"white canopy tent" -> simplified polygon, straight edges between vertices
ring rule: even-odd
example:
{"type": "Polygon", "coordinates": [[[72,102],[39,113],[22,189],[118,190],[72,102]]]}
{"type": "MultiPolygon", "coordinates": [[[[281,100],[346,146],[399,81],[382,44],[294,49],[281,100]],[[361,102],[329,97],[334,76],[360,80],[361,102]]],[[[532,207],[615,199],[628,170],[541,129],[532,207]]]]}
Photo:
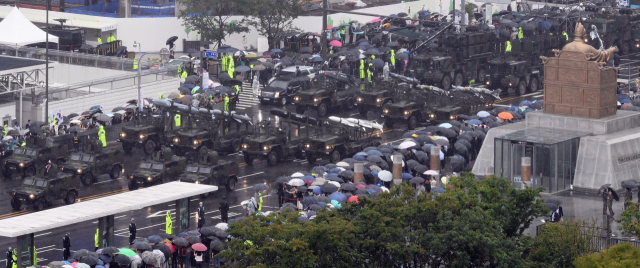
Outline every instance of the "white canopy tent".
{"type": "MultiPolygon", "coordinates": [[[[46,32],[41,29],[29,21],[19,10],[20,9],[14,7],[10,13],[0,22],[0,43],[4,44],[20,46],[37,43],[46,42],[46,32]]],[[[58,43],[59,37],[49,34],[49,42],[58,43]]]]}

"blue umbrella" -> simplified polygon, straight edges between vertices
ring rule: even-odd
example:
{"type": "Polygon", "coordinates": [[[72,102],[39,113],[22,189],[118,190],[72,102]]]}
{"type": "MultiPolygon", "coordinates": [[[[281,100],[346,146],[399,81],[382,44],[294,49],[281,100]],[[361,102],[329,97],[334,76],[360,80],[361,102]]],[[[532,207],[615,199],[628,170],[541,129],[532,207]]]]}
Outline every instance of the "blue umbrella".
{"type": "Polygon", "coordinates": [[[362,42],[357,46],[366,46],[371,45],[367,42],[362,42]]]}
{"type": "Polygon", "coordinates": [[[515,106],[511,106],[508,111],[511,112],[519,112],[519,107],[515,106]]]}
{"type": "Polygon", "coordinates": [[[403,179],[409,179],[414,178],[412,177],[414,176],[409,173],[403,173],[402,176],[403,179]]]}
{"type": "Polygon", "coordinates": [[[630,103],[631,103],[633,102],[629,99],[624,99],[620,101],[621,104],[630,103]]]}
{"type": "Polygon", "coordinates": [[[308,181],[307,180],[311,181],[315,181],[315,177],[309,175],[305,175],[307,176],[303,176],[301,179],[304,181],[308,181]]]}
{"type": "Polygon", "coordinates": [[[329,169],[328,173],[333,173],[337,174],[341,172],[342,170],[338,168],[334,168],[330,170],[329,169]]]}
{"type": "Polygon", "coordinates": [[[282,50],[278,49],[272,49],[269,51],[276,53],[282,52],[282,50]]]}
{"type": "Polygon", "coordinates": [[[532,102],[527,100],[520,102],[519,106],[531,106],[532,102]]]}
{"type": "Polygon", "coordinates": [[[366,156],[360,155],[354,155],[353,159],[354,159],[358,161],[366,161],[366,156]]]}
{"type": "Polygon", "coordinates": [[[338,192],[335,192],[330,195],[329,196],[330,199],[333,200],[340,202],[346,202],[347,200],[346,196],[342,193],[338,192]]]}
{"type": "Polygon", "coordinates": [[[395,14],[391,14],[391,15],[388,16],[390,17],[399,17],[399,16],[395,14]]]}
{"type": "Polygon", "coordinates": [[[324,192],[319,188],[321,187],[316,187],[318,188],[313,189],[313,192],[316,194],[324,194],[324,192]]]}
{"type": "Polygon", "coordinates": [[[319,169],[323,171],[324,172],[326,172],[327,169],[323,166],[317,166],[312,169],[319,169]]]}
{"type": "Polygon", "coordinates": [[[317,205],[321,207],[325,207],[327,204],[328,203],[322,202],[318,202],[317,205]]]}
{"type": "Polygon", "coordinates": [[[481,125],[482,123],[483,122],[477,119],[470,119],[472,120],[468,120],[467,123],[473,125],[481,125]]]}
{"type": "Polygon", "coordinates": [[[616,99],[618,100],[616,101],[621,101],[625,99],[629,99],[629,96],[626,94],[617,94],[616,99]]]}
{"type": "Polygon", "coordinates": [[[301,222],[309,221],[310,220],[306,217],[302,216],[300,217],[298,217],[298,221],[301,222]]]}
{"type": "Polygon", "coordinates": [[[180,233],[179,232],[178,237],[182,237],[183,238],[187,236],[186,232],[182,232],[184,233],[180,233]]]}
{"type": "Polygon", "coordinates": [[[361,155],[366,157],[367,156],[369,155],[365,152],[359,152],[354,155],[361,155]]]}
{"type": "Polygon", "coordinates": [[[539,25],[539,26],[541,30],[545,30],[549,29],[552,25],[552,23],[548,21],[542,21],[539,25]]]}
{"type": "Polygon", "coordinates": [[[443,123],[438,126],[440,127],[446,128],[450,128],[453,126],[449,123],[443,123]]]}
{"type": "Polygon", "coordinates": [[[340,209],[342,208],[342,205],[340,204],[341,203],[335,200],[332,200],[331,203],[335,208],[340,209]]]}
{"type": "Polygon", "coordinates": [[[232,47],[228,45],[223,45],[219,47],[217,51],[219,53],[225,53],[234,52],[238,50],[238,49],[232,47]]]}
{"type": "Polygon", "coordinates": [[[477,117],[478,116],[481,118],[485,118],[491,115],[490,114],[490,113],[486,111],[481,111],[477,113],[477,117]]]}
{"type": "Polygon", "coordinates": [[[445,192],[446,191],[442,188],[438,187],[432,187],[431,191],[441,194],[445,192]]]}
{"type": "Polygon", "coordinates": [[[338,174],[336,173],[327,173],[325,176],[325,178],[330,179],[328,178],[338,177],[338,174]]]}
{"type": "Polygon", "coordinates": [[[372,155],[383,156],[385,155],[381,152],[377,150],[369,150],[367,153],[367,155],[372,155]]]}
{"type": "Polygon", "coordinates": [[[311,59],[310,62],[315,63],[319,62],[323,62],[324,60],[320,57],[315,57],[311,59]]]}

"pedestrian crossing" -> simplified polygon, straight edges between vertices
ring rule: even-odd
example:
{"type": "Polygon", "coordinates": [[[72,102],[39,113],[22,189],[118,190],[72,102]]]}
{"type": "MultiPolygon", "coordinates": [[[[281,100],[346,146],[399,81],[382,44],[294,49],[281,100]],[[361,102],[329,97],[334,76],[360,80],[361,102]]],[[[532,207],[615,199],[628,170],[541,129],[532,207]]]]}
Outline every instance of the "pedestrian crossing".
{"type": "MultiPolygon", "coordinates": [[[[238,97],[239,101],[237,105],[236,106],[236,111],[237,111],[250,108],[255,106],[259,104],[259,100],[257,95],[254,99],[253,97],[253,90],[252,83],[247,82],[243,82],[242,90],[241,91],[238,97]]],[[[263,88],[263,87],[264,86],[260,85],[258,95],[263,88]]]]}

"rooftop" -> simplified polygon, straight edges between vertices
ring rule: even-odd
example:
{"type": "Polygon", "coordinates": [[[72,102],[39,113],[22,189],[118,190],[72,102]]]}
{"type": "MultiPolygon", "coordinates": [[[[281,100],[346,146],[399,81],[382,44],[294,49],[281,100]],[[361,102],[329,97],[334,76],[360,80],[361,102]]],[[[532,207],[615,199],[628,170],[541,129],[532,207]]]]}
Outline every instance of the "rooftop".
{"type": "Polygon", "coordinates": [[[517,141],[524,142],[530,142],[540,144],[553,144],[568,140],[585,136],[591,135],[591,133],[586,132],[582,132],[571,130],[557,129],[541,127],[525,129],[503,135],[495,138],[501,139],[517,141]]]}

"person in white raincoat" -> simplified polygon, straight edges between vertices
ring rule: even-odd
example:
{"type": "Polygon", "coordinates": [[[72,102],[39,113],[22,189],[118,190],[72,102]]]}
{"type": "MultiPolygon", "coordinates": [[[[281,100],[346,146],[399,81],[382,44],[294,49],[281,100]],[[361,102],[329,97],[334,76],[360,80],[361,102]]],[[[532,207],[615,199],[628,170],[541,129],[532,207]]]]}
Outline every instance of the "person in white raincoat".
{"type": "Polygon", "coordinates": [[[385,66],[383,68],[383,80],[385,81],[389,81],[389,69],[388,62],[385,62],[385,66]]]}
{"type": "Polygon", "coordinates": [[[254,74],[253,82],[252,87],[253,85],[253,96],[254,100],[258,95],[259,97],[259,76],[257,73],[255,76],[254,74]]]}

